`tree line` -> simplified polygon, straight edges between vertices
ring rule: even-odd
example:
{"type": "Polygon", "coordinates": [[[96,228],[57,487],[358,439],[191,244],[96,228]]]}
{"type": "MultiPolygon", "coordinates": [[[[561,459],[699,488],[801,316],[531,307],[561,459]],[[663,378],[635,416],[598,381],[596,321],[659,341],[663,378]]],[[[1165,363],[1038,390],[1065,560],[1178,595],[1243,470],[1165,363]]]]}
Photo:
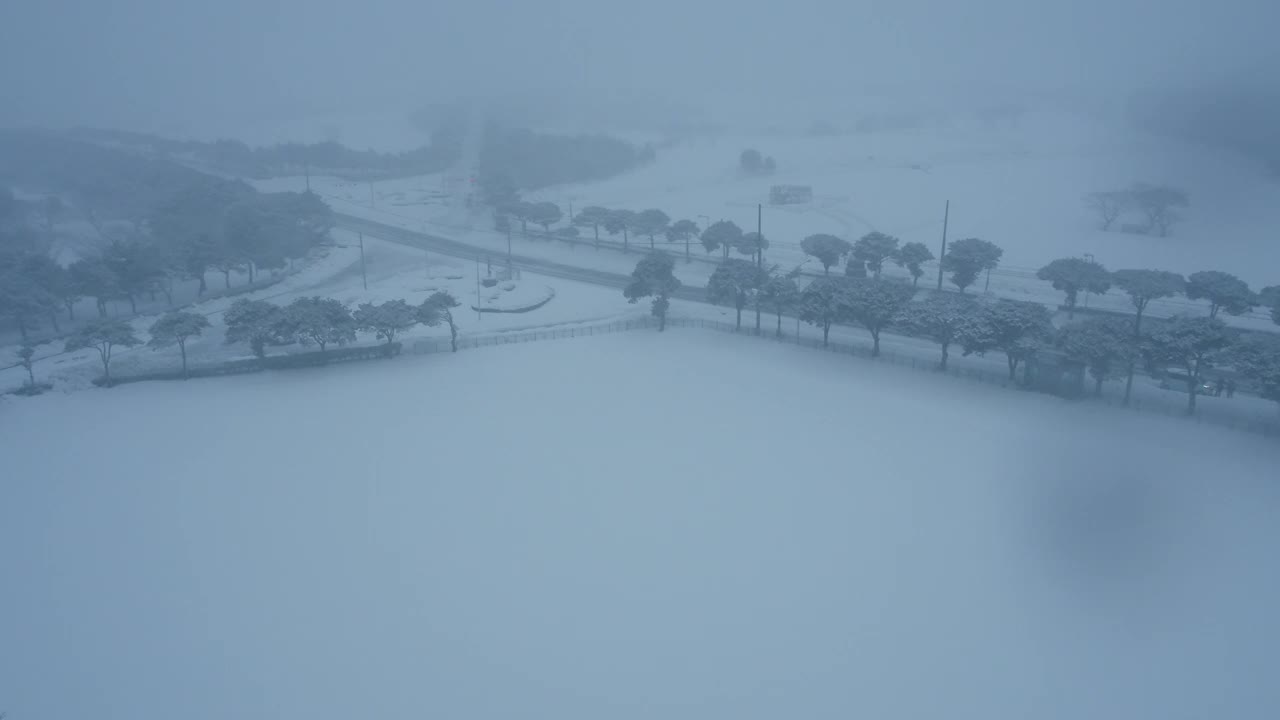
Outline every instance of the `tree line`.
{"type": "Polygon", "coordinates": [[[135,315],[139,298],[162,296],[173,305],[175,283],[187,279],[199,281],[198,295],[207,292],[206,274],[211,271],[222,273],[224,287],[231,288],[231,274],[247,270],[251,284],[257,271],[279,269],[303,257],[326,238],[333,225],[332,211],[313,193],[259,194],[245,184],[199,175],[172,191],[128,232],[107,234],[98,250],[64,266],[52,257],[54,227],[65,209],[56,194],[34,204],[16,200],[7,189],[0,189],[0,315],[12,319],[24,341],[30,339],[31,331],[46,324],[61,333],[60,315],[75,321],[75,308],[80,299],[93,298],[99,318],[106,318],[109,301],[127,301],[135,315]]]}
{"type": "MultiPolygon", "coordinates": [[[[1055,327],[1050,309],[1038,302],[981,298],[962,293],[981,269],[998,260],[999,253],[974,242],[948,265],[960,293],[928,291],[919,299],[915,282],[880,276],[883,263],[902,254],[881,236],[868,238],[855,262],[865,271],[817,277],[801,289],[797,270],[786,272],[736,258],[724,259],[711,274],[706,289],[708,302],[735,308],[735,329],[741,330],[743,310],[755,312],[755,333],[760,334],[763,313],[776,315],[775,335],[782,336],[782,316],[789,313],[822,330],[824,347],[835,324],[862,327],[870,334],[873,355],[879,355],[881,334],[887,330],[934,341],[940,348],[939,368],[945,370],[953,348],[966,355],[996,352],[1005,356],[1010,380],[1016,380],[1018,369],[1042,353],[1055,353],[1084,368],[1095,382],[1094,393],[1100,396],[1104,380],[1125,378],[1124,403],[1130,402],[1134,372],[1140,366],[1158,378],[1174,370],[1188,391],[1188,413],[1195,413],[1196,401],[1212,371],[1229,370],[1252,382],[1260,395],[1280,403],[1280,337],[1267,333],[1244,333],[1230,328],[1217,316],[1221,310],[1238,315],[1264,299],[1272,305],[1272,320],[1280,325],[1280,287],[1270,287],[1255,296],[1239,279],[1221,272],[1194,273],[1190,278],[1159,270],[1120,270],[1110,274],[1094,261],[1058,259],[1041,270],[1040,276],[1068,295],[1068,324],[1055,327]],[[1134,308],[1134,316],[1093,316],[1077,322],[1073,317],[1078,292],[1104,293],[1113,283],[1128,295],[1134,308]],[[1147,305],[1153,300],[1178,294],[1210,301],[1208,315],[1143,321],[1147,305]]],[[[682,285],[674,275],[674,259],[664,251],[654,251],[639,261],[623,294],[631,303],[652,296],[652,312],[663,330],[670,298],[682,285]]],[[[845,248],[824,239],[812,244],[833,266],[845,248]]],[[[857,245],[845,243],[852,255],[857,245]]]]}
{"type": "MultiPolygon", "coordinates": [[[[449,327],[452,350],[457,351],[458,330],[452,311],[460,304],[449,292],[437,291],[415,307],[401,298],[377,304],[363,303],[353,310],[337,299],[315,296],[298,298],[284,306],[261,300],[239,299],[224,314],[225,344],[245,344],[260,362],[267,357],[268,348],[292,345],[316,346],[322,358],[330,346],[342,346],[356,341],[358,331],[371,334],[390,348],[400,333],[420,324],[431,328],[445,323],[449,327]]],[[[74,351],[91,348],[97,352],[102,366],[105,385],[112,384],[111,362],[116,349],[136,347],[145,344],[128,322],[105,318],[81,327],[65,341],[65,351],[74,351]]],[[[212,326],[207,316],[189,311],[172,311],[163,315],[150,325],[145,345],[155,349],[178,346],[183,378],[188,377],[187,343],[201,335],[212,326]]],[[[39,390],[33,370],[34,348],[28,344],[20,349],[18,355],[29,376],[28,388],[39,390]]]]}

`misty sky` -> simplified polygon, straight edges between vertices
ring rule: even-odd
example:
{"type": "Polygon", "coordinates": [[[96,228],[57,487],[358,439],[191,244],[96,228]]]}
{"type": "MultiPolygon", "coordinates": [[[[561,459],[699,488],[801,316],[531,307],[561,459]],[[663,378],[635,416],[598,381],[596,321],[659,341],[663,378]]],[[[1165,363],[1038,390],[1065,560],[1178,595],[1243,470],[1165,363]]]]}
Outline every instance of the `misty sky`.
{"type": "Polygon", "coordinates": [[[166,132],[233,135],[242,127],[326,113],[412,108],[427,102],[521,92],[550,98],[586,95],[611,102],[733,102],[749,112],[760,95],[784,93],[792,103],[822,103],[870,88],[959,97],[979,90],[1114,88],[1265,81],[1280,64],[1271,36],[1280,19],[1280,5],[1271,0],[1082,0],[1052,3],[1003,0],[957,3],[940,0],[806,0],[729,2],[573,0],[471,0],[445,3],[417,0],[44,0],[0,5],[0,76],[4,89],[0,125],[91,125],[166,132]]]}

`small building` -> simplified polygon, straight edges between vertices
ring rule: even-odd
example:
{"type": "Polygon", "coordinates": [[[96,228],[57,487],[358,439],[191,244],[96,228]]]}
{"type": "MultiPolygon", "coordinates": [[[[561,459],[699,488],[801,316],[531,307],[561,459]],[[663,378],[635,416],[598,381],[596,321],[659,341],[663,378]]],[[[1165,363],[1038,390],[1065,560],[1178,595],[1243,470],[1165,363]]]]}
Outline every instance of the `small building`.
{"type": "Polygon", "coordinates": [[[1028,358],[1025,364],[1024,379],[1026,389],[1067,398],[1079,398],[1085,394],[1085,368],[1084,364],[1055,350],[1041,349],[1028,358]]]}
{"type": "Polygon", "coordinates": [[[813,198],[812,186],[790,185],[776,185],[771,188],[770,195],[770,204],[775,205],[798,204],[811,202],[813,198]]]}

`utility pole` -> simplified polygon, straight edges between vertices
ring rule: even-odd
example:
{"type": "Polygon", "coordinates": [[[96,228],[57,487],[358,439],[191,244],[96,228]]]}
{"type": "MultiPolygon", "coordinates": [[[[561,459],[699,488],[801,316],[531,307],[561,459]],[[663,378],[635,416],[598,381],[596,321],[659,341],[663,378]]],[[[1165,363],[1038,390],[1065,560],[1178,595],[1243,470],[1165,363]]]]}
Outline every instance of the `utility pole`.
{"type": "Polygon", "coordinates": [[[363,289],[367,291],[367,279],[365,255],[363,233],[359,232],[359,241],[361,264],[361,268],[363,289]]]}
{"type": "Polygon", "coordinates": [[[762,204],[758,204],[757,229],[757,267],[762,269],[763,255],[764,237],[762,233],[762,204]]]}
{"type": "Polygon", "coordinates": [[[937,290],[942,291],[943,275],[943,259],[946,253],[946,248],[947,232],[949,217],[949,200],[947,200],[944,211],[944,223],[942,237],[941,252],[939,256],[939,267],[937,279],[937,290]]]}

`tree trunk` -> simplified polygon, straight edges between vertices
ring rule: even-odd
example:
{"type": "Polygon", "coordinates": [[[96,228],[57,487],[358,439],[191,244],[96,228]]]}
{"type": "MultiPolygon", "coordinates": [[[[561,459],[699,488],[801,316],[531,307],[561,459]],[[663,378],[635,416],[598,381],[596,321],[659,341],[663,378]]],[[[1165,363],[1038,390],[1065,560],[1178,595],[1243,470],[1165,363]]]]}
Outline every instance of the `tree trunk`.
{"type": "Polygon", "coordinates": [[[1195,414],[1196,410],[1196,402],[1198,386],[1198,383],[1196,379],[1188,380],[1188,391],[1189,395],[1188,400],[1187,414],[1190,416],[1195,414]]]}
{"type": "Polygon", "coordinates": [[[913,274],[913,289],[916,289],[918,287],[918,283],[919,275],[917,275],[913,274]]]}
{"type": "Polygon", "coordinates": [[[1134,375],[1134,366],[1132,362],[1130,362],[1127,369],[1127,375],[1125,389],[1123,399],[1123,404],[1127,406],[1130,402],[1132,388],[1134,375]]]}
{"type": "Polygon", "coordinates": [[[130,293],[128,297],[129,301],[132,315],[137,315],[136,300],[136,296],[130,293]]]}
{"type": "Polygon", "coordinates": [[[249,284],[253,285],[255,277],[255,269],[254,264],[251,260],[248,264],[249,284]]]}
{"type": "Polygon", "coordinates": [[[649,237],[649,249],[652,250],[653,248],[653,237],[651,234],[649,237]]]}
{"type": "Polygon", "coordinates": [[[148,291],[149,295],[149,299],[151,302],[155,302],[156,297],[154,288],[150,288],[148,291]]]}
{"type": "Polygon", "coordinates": [[[740,332],[741,326],[741,315],[742,307],[740,304],[736,306],[736,321],[735,330],[740,332]]]}
{"type": "Polygon", "coordinates": [[[1067,302],[1066,303],[1068,310],[1068,319],[1071,320],[1074,318],[1074,312],[1077,302],[1077,298],[1075,294],[1069,293],[1066,297],[1067,302]]]}
{"type": "Polygon", "coordinates": [[[1013,382],[1016,378],[1016,371],[1018,363],[1018,359],[1012,356],[1007,356],[1007,361],[1009,372],[1009,380],[1013,382]]]}
{"type": "Polygon", "coordinates": [[[873,357],[878,357],[880,353],[880,330],[871,329],[870,332],[873,339],[873,357]]]}
{"type": "Polygon", "coordinates": [[[26,367],[27,371],[28,369],[29,379],[30,385],[34,387],[36,383],[34,378],[33,367],[30,363],[26,367]]]}
{"type": "Polygon", "coordinates": [[[22,337],[22,342],[27,342],[27,319],[20,313],[12,317],[18,324],[18,332],[22,337]]]}
{"type": "Polygon", "coordinates": [[[109,355],[109,351],[104,349],[100,349],[100,355],[104,368],[104,379],[106,388],[111,386],[111,380],[109,368],[109,364],[110,360],[109,355]]]}
{"type": "Polygon", "coordinates": [[[758,304],[755,308],[755,335],[759,336],[761,331],[761,309],[758,304]]]}
{"type": "Polygon", "coordinates": [[[1102,393],[1103,379],[1100,377],[1095,377],[1095,382],[1094,397],[1101,397],[1102,393]]]}
{"type": "Polygon", "coordinates": [[[199,281],[198,296],[203,296],[207,290],[207,286],[205,277],[205,273],[202,271],[199,275],[199,281]]]}
{"type": "Polygon", "coordinates": [[[685,254],[687,263],[691,262],[690,247],[690,238],[686,236],[686,243],[685,241],[686,250],[685,254]]]}
{"type": "Polygon", "coordinates": [[[824,322],[823,327],[823,346],[824,348],[828,347],[829,333],[831,322],[824,322]]]}
{"type": "Polygon", "coordinates": [[[105,299],[101,298],[97,298],[96,301],[99,317],[103,319],[107,318],[107,310],[106,303],[105,299]]]}
{"type": "Polygon", "coordinates": [[[182,363],[183,380],[189,379],[187,360],[185,349],[185,341],[181,340],[178,343],[180,348],[182,363]]]}
{"type": "Polygon", "coordinates": [[[779,338],[782,336],[782,314],[779,308],[779,312],[777,314],[777,325],[776,329],[775,336],[779,338]]]}
{"type": "Polygon", "coordinates": [[[224,278],[225,289],[230,289],[231,287],[229,278],[230,274],[230,270],[223,270],[224,278]]]}
{"type": "Polygon", "coordinates": [[[1219,306],[1215,303],[1211,304],[1211,308],[1209,318],[1216,318],[1219,310],[1219,306]]]}
{"type": "Polygon", "coordinates": [[[823,268],[824,266],[824,276],[829,276],[829,267],[828,265],[824,263],[823,268]]]}
{"type": "Polygon", "coordinates": [[[56,333],[61,333],[58,317],[58,313],[56,309],[50,309],[49,313],[51,322],[53,326],[56,333]]]}
{"type": "Polygon", "coordinates": [[[65,300],[65,304],[68,314],[68,320],[73,322],[75,318],[74,313],[75,300],[71,299],[65,300]]]}
{"type": "Polygon", "coordinates": [[[624,228],[623,233],[624,231],[624,253],[629,252],[629,235],[627,229],[624,228]]]}
{"type": "Polygon", "coordinates": [[[949,343],[941,343],[941,353],[940,370],[945,371],[947,370],[949,354],[949,343]]]}

